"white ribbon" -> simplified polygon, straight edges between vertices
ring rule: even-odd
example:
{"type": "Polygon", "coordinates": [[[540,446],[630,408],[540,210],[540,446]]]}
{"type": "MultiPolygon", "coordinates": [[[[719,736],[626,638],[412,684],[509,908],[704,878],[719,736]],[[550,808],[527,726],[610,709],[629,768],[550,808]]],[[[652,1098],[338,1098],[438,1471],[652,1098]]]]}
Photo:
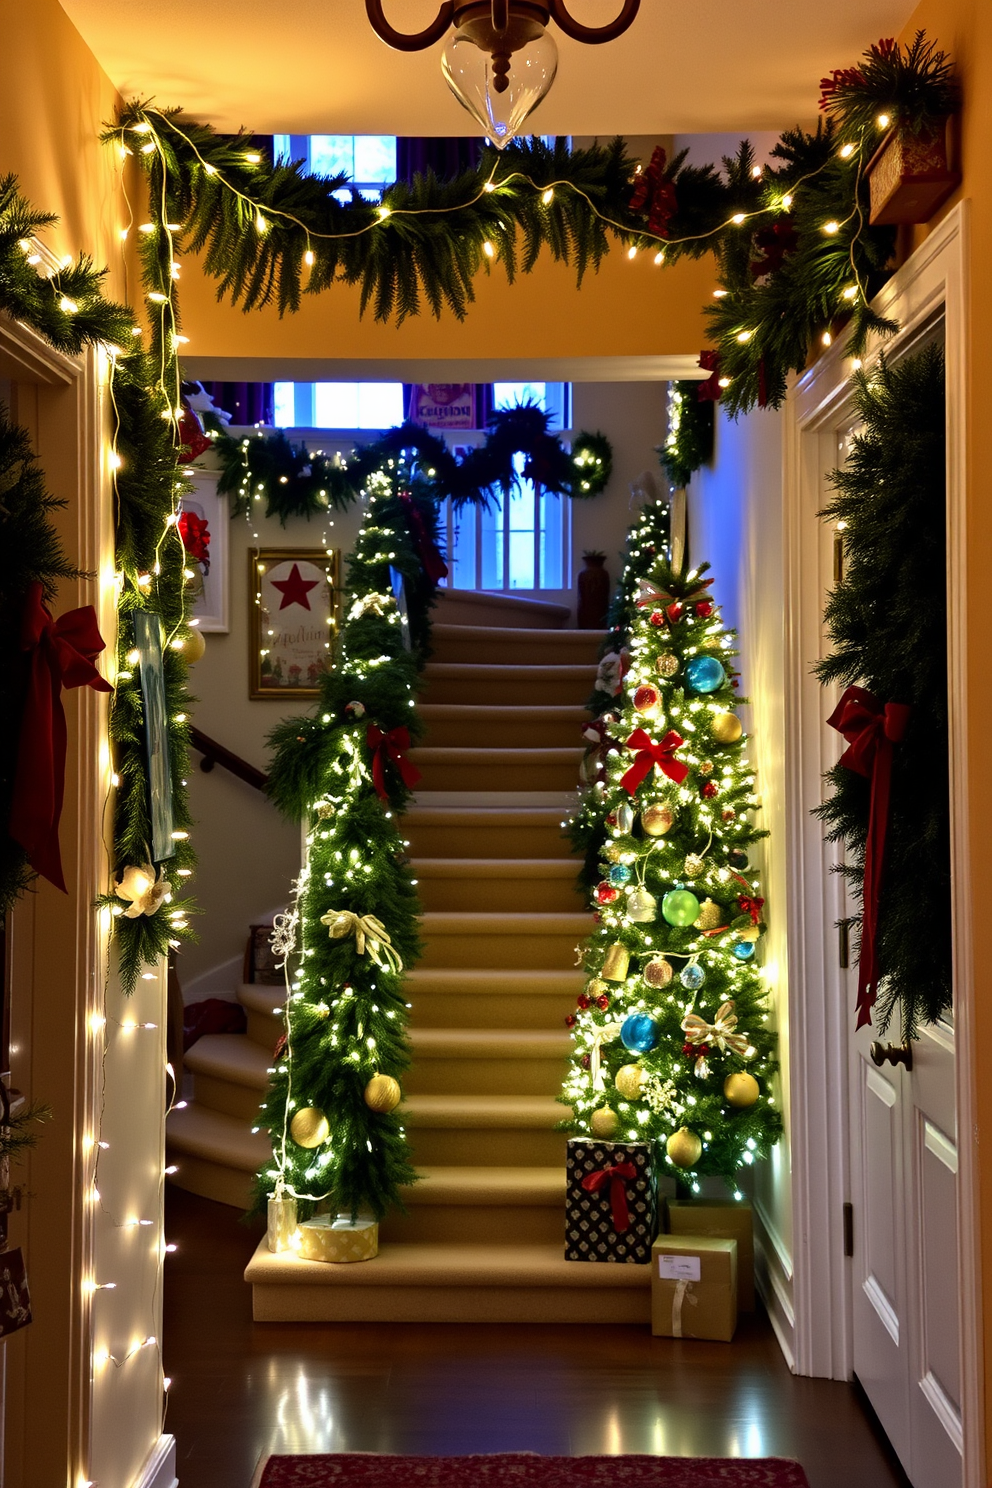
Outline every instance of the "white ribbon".
{"type": "Polygon", "coordinates": [[[612,1022],[596,1028],[590,1052],[590,1065],[594,1090],[601,1090],[605,1088],[605,1079],[601,1066],[601,1050],[604,1043],[612,1042],[620,1033],[621,1026],[620,1022],[612,1022]]]}
{"type": "Polygon", "coordinates": [[[343,939],[354,933],[358,955],[364,954],[367,947],[370,958],[379,967],[385,966],[397,973],[403,970],[402,959],[391,943],[390,937],[381,921],[371,914],[362,916],[347,910],[331,910],[320,919],[320,923],[328,925],[330,939],[343,939]]]}
{"type": "Polygon", "coordinates": [[[734,1001],[727,999],[718,1009],[715,1021],[711,1024],[694,1012],[686,1014],[681,1025],[689,1043],[695,1045],[705,1044],[714,1045],[725,1054],[729,1049],[742,1055],[748,1046],[748,1037],[735,1033],[738,1020],[734,1010],[734,1001]]]}
{"type": "Polygon", "coordinates": [[[683,1337],[682,1322],[683,1301],[688,1300],[691,1305],[698,1305],[698,1299],[692,1292],[693,1282],[681,1277],[676,1283],[673,1299],[672,1320],[672,1337],[679,1338],[683,1337]]]}

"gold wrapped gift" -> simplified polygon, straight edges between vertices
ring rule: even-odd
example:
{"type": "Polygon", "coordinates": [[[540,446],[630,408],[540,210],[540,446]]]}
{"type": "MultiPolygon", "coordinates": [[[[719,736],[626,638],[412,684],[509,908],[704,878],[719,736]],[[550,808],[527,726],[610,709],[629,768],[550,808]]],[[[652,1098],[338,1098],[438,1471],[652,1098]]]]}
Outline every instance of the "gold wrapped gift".
{"type": "Polygon", "coordinates": [[[378,1253],[378,1225],[375,1220],[362,1218],[353,1221],[350,1217],[331,1218],[330,1214],[316,1217],[299,1225],[300,1245],[299,1254],[303,1259],[334,1263],[365,1261],[376,1257],[378,1253]]]}

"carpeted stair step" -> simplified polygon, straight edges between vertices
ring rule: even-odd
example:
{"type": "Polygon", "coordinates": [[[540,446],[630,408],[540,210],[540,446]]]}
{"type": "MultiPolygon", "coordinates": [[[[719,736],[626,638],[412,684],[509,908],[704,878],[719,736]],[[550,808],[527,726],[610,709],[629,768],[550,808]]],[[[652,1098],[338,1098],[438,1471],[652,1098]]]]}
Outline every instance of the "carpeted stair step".
{"type": "Polygon", "coordinates": [[[407,1094],[486,1094],[545,1095],[562,1084],[571,1041],[566,1030],[526,1029],[443,1029],[419,1028],[411,1031],[412,1062],[402,1081],[407,1094]]]}
{"type": "Polygon", "coordinates": [[[491,858],[560,857],[574,864],[569,843],[562,830],[563,810],[554,806],[438,806],[418,804],[410,808],[402,820],[402,828],[414,857],[487,857],[491,858]]]}
{"type": "Polygon", "coordinates": [[[428,1243],[503,1244],[511,1245],[548,1244],[564,1245],[564,1167],[437,1167],[421,1172],[420,1181],[402,1190],[407,1213],[391,1212],[380,1224],[380,1242],[428,1243]]]}
{"type": "Polygon", "coordinates": [[[175,1110],[169,1115],[166,1126],[167,1163],[178,1168],[170,1180],[184,1190],[243,1209],[249,1206],[253,1174],[271,1158],[271,1146],[266,1132],[253,1133],[245,1120],[191,1103],[185,1109],[175,1110]]]}
{"type": "Polygon", "coordinates": [[[245,1009],[247,1016],[247,1033],[250,1040],[267,1051],[270,1055],[284,1029],[284,1023],[281,1013],[287,995],[285,986],[250,983],[242,983],[237,994],[238,1001],[245,1009]]]}
{"type": "Polygon", "coordinates": [[[650,1318],[650,1266],[564,1261],[561,1245],[383,1244],[375,1261],[339,1266],[304,1261],[295,1253],[270,1254],[262,1240],[244,1275],[253,1288],[255,1321],[515,1322],[528,1323],[646,1323],[650,1318]]]}
{"type": "Polygon", "coordinates": [[[503,706],[497,705],[424,703],[419,711],[427,730],[425,743],[431,747],[503,748],[570,747],[582,746],[582,731],[587,726],[589,716],[584,708],[573,704],[503,706]]]}
{"type": "Polygon", "coordinates": [[[473,911],[508,911],[573,912],[584,904],[576,889],[576,870],[574,862],[564,859],[416,858],[411,864],[424,910],[473,911]]]}
{"type": "Polygon", "coordinates": [[[431,636],[432,660],[442,662],[498,663],[519,665],[596,664],[603,633],[589,630],[557,630],[550,634],[547,629],[528,629],[517,627],[442,624],[434,625],[431,636]]]}
{"type": "Polygon", "coordinates": [[[575,962],[574,948],[591,930],[591,917],[587,914],[429,912],[423,915],[422,928],[425,944],[421,964],[424,968],[445,967],[476,967],[565,970],[575,962]]]}
{"type": "Polygon", "coordinates": [[[577,788],[582,747],[567,748],[447,748],[419,747],[410,751],[410,759],[421,774],[418,791],[568,791],[577,788]]]}
{"type": "Polygon", "coordinates": [[[502,968],[424,968],[419,966],[405,975],[405,994],[411,1006],[410,1029],[491,1028],[498,1008],[507,1027],[559,1030],[567,1013],[574,1011],[576,998],[585,983],[581,970],[525,970],[502,968]]]}
{"type": "Polygon", "coordinates": [[[274,1063],[272,1052],[242,1034],[204,1035],[185,1054],[185,1068],[193,1075],[193,1100],[198,1108],[205,1107],[241,1120],[249,1125],[254,1124],[258,1114],[259,1106],[269,1082],[269,1072],[274,1063]]]}
{"type": "Polygon", "coordinates": [[[435,626],[451,624],[479,627],[486,626],[536,628],[547,630],[560,629],[569,622],[571,612],[568,607],[551,602],[498,593],[440,588],[436,594],[434,617],[435,626]]]}
{"type": "Polygon", "coordinates": [[[429,1169],[435,1166],[532,1166],[565,1165],[565,1135],[554,1130],[555,1123],[566,1117],[568,1111],[550,1096],[470,1095],[439,1095],[411,1094],[401,1108],[416,1167],[429,1169]]]}
{"type": "Polygon", "coordinates": [[[515,665],[431,662],[426,665],[422,674],[424,689],[423,700],[428,703],[529,704],[579,704],[584,702],[592,691],[596,674],[596,665],[515,665]]]}

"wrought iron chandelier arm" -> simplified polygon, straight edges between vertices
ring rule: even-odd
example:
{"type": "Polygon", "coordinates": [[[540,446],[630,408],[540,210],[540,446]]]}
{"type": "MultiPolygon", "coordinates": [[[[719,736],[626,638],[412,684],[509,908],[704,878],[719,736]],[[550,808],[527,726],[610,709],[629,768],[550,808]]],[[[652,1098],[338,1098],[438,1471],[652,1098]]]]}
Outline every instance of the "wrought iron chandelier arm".
{"type": "Polygon", "coordinates": [[[386,44],[395,49],[410,52],[425,49],[440,40],[451,26],[454,9],[453,0],[443,0],[437,17],[424,31],[410,35],[395,30],[386,19],[383,12],[382,0],[366,0],[367,16],[374,31],[386,44]]]}
{"type": "Polygon", "coordinates": [[[566,0],[546,0],[550,7],[552,18],[560,29],[572,39],[589,44],[605,43],[616,39],[626,31],[637,16],[641,0],[624,0],[620,14],[615,20],[600,27],[591,27],[577,21],[570,15],[566,5],[566,0]]]}

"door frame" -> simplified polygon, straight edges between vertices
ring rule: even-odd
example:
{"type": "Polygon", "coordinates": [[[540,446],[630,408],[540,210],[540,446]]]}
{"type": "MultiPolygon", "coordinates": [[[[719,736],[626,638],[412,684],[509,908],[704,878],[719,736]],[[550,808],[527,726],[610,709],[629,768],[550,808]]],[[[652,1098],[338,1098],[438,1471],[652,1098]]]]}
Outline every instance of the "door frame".
{"type": "MultiPolygon", "coordinates": [[[[799,1374],[848,1379],[852,1365],[851,1269],[843,1255],[843,1204],[850,1196],[847,1006],[831,910],[841,913],[841,886],[831,870],[833,855],[810,811],[822,798],[821,775],[836,758],[836,735],[826,727],[821,689],[809,669],[818,652],[824,593],[818,574],[820,532],[811,517],[822,503],[821,471],[838,425],[852,408],[849,381],[851,365],[839,343],[826,352],[789,393],[784,431],[787,703],[786,742],[790,872],[788,909],[795,1251],[795,1368],[799,1374]]],[[[936,314],[944,312],[947,384],[947,556],[949,739],[952,884],[967,885],[970,875],[967,721],[967,470],[969,331],[969,203],[965,200],[948,214],[875,298],[874,308],[900,322],[895,338],[873,338],[864,359],[867,366],[880,352],[909,347],[936,314]]],[[[956,1107],[959,1177],[960,1334],[965,1488],[985,1488],[983,1380],[974,1043],[973,934],[970,898],[964,890],[953,897],[952,924],[955,987],[956,1107]]]]}

